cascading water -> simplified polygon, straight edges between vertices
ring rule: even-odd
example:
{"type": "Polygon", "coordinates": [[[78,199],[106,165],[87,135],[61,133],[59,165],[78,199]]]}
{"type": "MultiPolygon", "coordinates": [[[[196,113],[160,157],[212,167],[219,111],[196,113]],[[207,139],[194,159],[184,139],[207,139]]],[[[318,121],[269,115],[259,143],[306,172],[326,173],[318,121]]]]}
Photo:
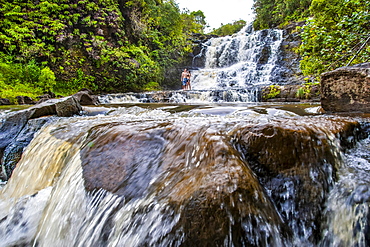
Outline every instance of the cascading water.
{"type": "Polygon", "coordinates": [[[133,103],[137,102],[146,103],[160,102],[183,103],[236,102],[256,102],[260,101],[260,86],[272,84],[282,71],[278,62],[283,35],[283,30],[272,29],[257,31],[253,31],[251,23],[244,27],[241,31],[231,36],[213,38],[202,44],[203,47],[200,53],[194,57],[191,82],[192,90],[187,91],[158,92],[118,94],[101,96],[100,101],[106,103],[133,103]],[[162,97],[164,93],[166,96],[162,97]]]}
{"type": "Polygon", "coordinates": [[[192,87],[199,90],[210,89],[242,89],[253,86],[260,85],[268,85],[272,83],[271,79],[274,72],[278,67],[277,63],[281,44],[283,37],[282,30],[272,29],[257,31],[253,31],[251,24],[246,26],[236,34],[232,36],[213,38],[203,44],[203,49],[200,54],[194,58],[194,63],[197,64],[197,60],[202,59],[206,60],[204,68],[198,70],[194,70],[192,74],[193,78],[192,83],[192,87]]]}
{"type": "MultiPolygon", "coordinates": [[[[128,107],[111,108],[95,116],[61,118],[57,121],[50,121],[35,136],[23,154],[9,181],[0,191],[0,246],[8,247],[13,246],[180,246],[369,246],[369,188],[370,184],[368,138],[356,144],[361,132],[366,135],[366,130],[353,118],[298,115],[297,107],[265,106],[256,104],[250,105],[209,107],[183,106],[128,107]]],[[[306,115],[311,115],[312,107],[305,110],[306,115]]]]}

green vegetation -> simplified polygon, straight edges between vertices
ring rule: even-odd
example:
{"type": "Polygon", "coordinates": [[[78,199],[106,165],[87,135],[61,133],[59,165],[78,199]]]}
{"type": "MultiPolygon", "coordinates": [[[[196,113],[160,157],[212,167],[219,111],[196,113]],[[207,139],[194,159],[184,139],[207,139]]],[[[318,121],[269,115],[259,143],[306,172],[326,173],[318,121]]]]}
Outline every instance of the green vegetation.
{"type": "MultiPolygon", "coordinates": [[[[205,16],[202,11],[180,11],[175,0],[23,0],[12,1],[0,0],[0,97],[8,98],[14,101],[14,97],[18,95],[34,97],[48,91],[63,95],[72,94],[84,87],[92,89],[96,93],[153,90],[172,87],[170,78],[164,78],[168,71],[184,61],[191,50],[190,37],[191,33],[203,33],[206,26],[205,16]]],[[[301,67],[303,74],[309,77],[317,77],[322,73],[345,65],[365,62],[370,60],[370,2],[363,0],[334,0],[329,2],[324,0],[254,0],[254,9],[256,18],[253,24],[255,29],[282,27],[292,22],[306,21],[306,25],[299,30],[303,42],[295,51],[302,56],[301,67]]],[[[222,36],[230,35],[239,31],[246,24],[242,19],[222,26],[210,33],[222,36]]],[[[299,93],[305,98],[305,88],[299,93]]],[[[278,92],[271,90],[271,97],[278,92]]]]}
{"type": "Polygon", "coordinates": [[[161,88],[164,73],[167,69],[182,61],[184,55],[190,51],[190,45],[187,40],[191,32],[203,32],[205,25],[205,17],[201,11],[181,13],[175,2],[171,0],[50,0],[31,1],[27,0],[10,1],[0,0],[0,97],[10,98],[16,95],[34,96],[48,90],[61,94],[71,94],[84,87],[89,88],[96,92],[117,92],[151,90],[161,88]]]}
{"type": "Polygon", "coordinates": [[[240,31],[246,24],[247,23],[243,20],[239,20],[232,23],[230,23],[223,25],[219,28],[213,30],[210,34],[218,35],[220,36],[224,36],[231,35],[240,31]]]}
{"type": "Polygon", "coordinates": [[[298,88],[296,93],[296,97],[300,99],[309,99],[313,97],[317,96],[319,95],[315,95],[313,88],[315,86],[319,87],[319,83],[309,83],[309,82],[304,84],[298,88]]]}
{"type": "Polygon", "coordinates": [[[318,78],[321,73],[335,69],[339,67],[351,64],[355,64],[369,61],[370,57],[370,2],[363,0],[335,0],[331,1],[319,0],[255,0],[254,7],[256,18],[254,25],[255,29],[282,27],[292,22],[306,21],[306,25],[301,30],[302,43],[296,52],[302,55],[301,68],[304,75],[318,78]]]}
{"type": "Polygon", "coordinates": [[[256,17],[253,25],[256,30],[264,29],[275,28],[283,26],[287,24],[291,21],[296,21],[305,20],[310,15],[309,10],[310,5],[312,0],[254,0],[254,10],[256,17]]]}
{"type": "Polygon", "coordinates": [[[266,87],[266,92],[264,92],[264,98],[265,100],[270,99],[276,98],[281,92],[280,87],[281,86],[275,85],[270,85],[267,89],[266,87]]]}
{"type": "Polygon", "coordinates": [[[309,75],[318,76],[322,73],[349,64],[355,64],[369,61],[370,57],[370,48],[369,43],[370,31],[370,2],[361,0],[336,0],[329,2],[321,0],[313,0],[310,9],[313,18],[307,22],[307,24],[303,29],[302,35],[303,42],[298,51],[302,56],[301,69],[305,75],[309,75]]]}

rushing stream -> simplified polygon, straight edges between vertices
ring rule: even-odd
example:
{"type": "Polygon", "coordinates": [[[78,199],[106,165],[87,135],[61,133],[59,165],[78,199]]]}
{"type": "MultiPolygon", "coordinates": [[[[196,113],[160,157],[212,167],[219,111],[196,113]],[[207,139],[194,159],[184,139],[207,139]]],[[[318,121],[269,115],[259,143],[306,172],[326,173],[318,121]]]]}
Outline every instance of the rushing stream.
{"type": "MultiPolygon", "coordinates": [[[[258,85],[271,83],[278,70],[276,61],[281,43],[281,30],[268,30],[253,32],[246,28],[234,36],[209,40],[196,60],[205,57],[205,67],[193,72],[193,90],[155,93],[105,95],[100,97],[101,107],[84,107],[82,115],[70,117],[57,117],[33,108],[29,111],[0,107],[0,153],[1,157],[0,188],[0,247],[62,247],[79,246],[83,247],[200,246],[252,246],[259,247],[312,246],[361,247],[370,246],[370,163],[369,115],[350,116],[321,114],[319,104],[273,104],[259,103],[258,85]]],[[[66,108],[48,107],[62,114],[66,108]]],[[[77,101],[70,97],[69,102],[77,101]]]]}
{"type": "Polygon", "coordinates": [[[369,246],[369,216],[370,186],[369,141],[366,137],[366,118],[323,116],[317,113],[318,105],[269,105],[255,103],[250,104],[186,105],[162,105],[152,104],[136,106],[128,105],[85,108],[90,116],[63,118],[48,123],[37,133],[23,154],[9,181],[0,192],[0,246],[369,246]]]}

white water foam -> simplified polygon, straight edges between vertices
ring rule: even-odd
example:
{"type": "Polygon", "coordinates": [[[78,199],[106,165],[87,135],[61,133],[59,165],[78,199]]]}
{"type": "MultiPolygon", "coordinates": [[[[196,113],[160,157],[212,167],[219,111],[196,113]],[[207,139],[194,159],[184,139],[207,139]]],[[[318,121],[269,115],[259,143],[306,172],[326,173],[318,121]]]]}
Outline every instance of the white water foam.
{"type": "Polygon", "coordinates": [[[192,88],[198,90],[244,88],[248,85],[254,85],[271,84],[271,75],[274,69],[277,65],[276,63],[278,58],[279,50],[282,40],[282,30],[272,29],[257,31],[251,31],[251,26],[247,25],[239,32],[232,36],[213,38],[208,41],[204,44],[205,64],[205,68],[192,71],[192,88]]]}

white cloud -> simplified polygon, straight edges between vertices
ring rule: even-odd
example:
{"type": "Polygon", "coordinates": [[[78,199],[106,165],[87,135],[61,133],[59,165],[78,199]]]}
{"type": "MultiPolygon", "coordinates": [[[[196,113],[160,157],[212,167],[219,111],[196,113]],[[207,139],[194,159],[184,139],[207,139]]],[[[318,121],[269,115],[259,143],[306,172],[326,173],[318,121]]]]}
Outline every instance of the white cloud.
{"type": "Polygon", "coordinates": [[[190,0],[174,0],[178,3],[180,10],[185,8],[191,11],[195,11],[200,10],[205,14],[206,20],[210,26],[209,30],[220,27],[223,24],[231,23],[241,19],[247,21],[251,21],[253,18],[253,13],[252,8],[254,1],[252,0],[190,0]]]}

